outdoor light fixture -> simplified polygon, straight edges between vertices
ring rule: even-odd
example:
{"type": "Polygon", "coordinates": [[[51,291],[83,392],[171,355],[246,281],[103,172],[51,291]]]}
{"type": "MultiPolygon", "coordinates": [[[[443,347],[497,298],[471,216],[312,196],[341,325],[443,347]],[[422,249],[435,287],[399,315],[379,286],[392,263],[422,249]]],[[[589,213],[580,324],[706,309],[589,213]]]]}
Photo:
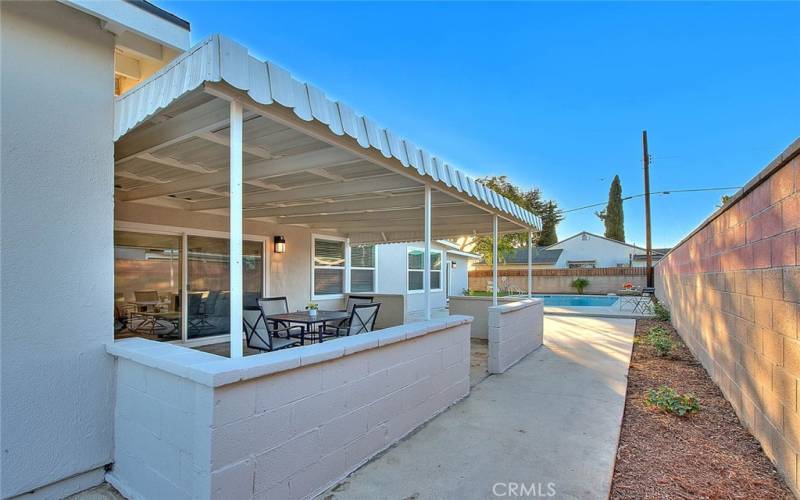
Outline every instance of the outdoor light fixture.
{"type": "Polygon", "coordinates": [[[274,238],[274,253],[285,253],[286,249],[286,241],[283,235],[275,235],[274,238]]]}
{"type": "Polygon", "coordinates": [[[451,267],[452,269],[456,269],[456,261],[451,261],[451,267]]]}

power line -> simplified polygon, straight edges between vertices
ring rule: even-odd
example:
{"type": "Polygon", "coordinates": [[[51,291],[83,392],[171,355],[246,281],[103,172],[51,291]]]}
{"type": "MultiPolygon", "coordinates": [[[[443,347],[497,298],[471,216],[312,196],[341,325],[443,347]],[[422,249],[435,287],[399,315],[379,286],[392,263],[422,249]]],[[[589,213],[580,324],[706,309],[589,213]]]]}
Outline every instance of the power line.
{"type": "MultiPolygon", "coordinates": [[[[741,186],[732,186],[728,187],[703,188],[687,189],[666,190],[662,191],[652,192],[650,194],[668,195],[673,193],[696,192],[718,191],[737,190],[741,188],[741,186]]],[[[606,205],[607,201],[583,206],[567,210],[562,210],[561,213],[567,213],[596,207],[606,205]]],[[[627,196],[622,198],[623,201],[642,197],[646,195],[643,193],[635,195],[627,196]]]]}

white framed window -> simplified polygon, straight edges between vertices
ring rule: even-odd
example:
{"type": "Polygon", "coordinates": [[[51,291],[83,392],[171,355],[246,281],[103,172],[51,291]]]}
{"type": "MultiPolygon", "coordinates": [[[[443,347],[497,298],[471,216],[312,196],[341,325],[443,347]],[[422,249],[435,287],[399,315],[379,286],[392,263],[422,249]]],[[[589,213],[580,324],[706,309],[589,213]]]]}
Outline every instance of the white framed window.
{"type": "Polygon", "coordinates": [[[312,294],[314,299],[323,298],[333,298],[340,297],[344,294],[346,258],[345,249],[346,243],[345,239],[328,236],[321,236],[313,235],[312,240],[312,294]]]}
{"type": "MultiPolygon", "coordinates": [[[[409,247],[407,255],[408,291],[411,293],[424,291],[424,249],[409,247]]],[[[431,268],[430,283],[431,291],[442,291],[442,276],[443,254],[442,250],[437,250],[431,249],[431,268]]]]}
{"type": "Polygon", "coordinates": [[[368,245],[355,245],[350,247],[350,293],[376,292],[376,250],[375,245],[368,245]]]}

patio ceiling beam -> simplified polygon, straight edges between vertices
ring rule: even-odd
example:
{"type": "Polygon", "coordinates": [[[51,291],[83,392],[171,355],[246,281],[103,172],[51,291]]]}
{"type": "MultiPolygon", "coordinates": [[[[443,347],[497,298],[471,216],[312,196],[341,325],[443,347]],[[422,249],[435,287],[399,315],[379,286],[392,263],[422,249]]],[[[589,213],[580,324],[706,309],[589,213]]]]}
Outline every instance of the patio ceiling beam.
{"type": "MultiPolygon", "coordinates": [[[[469,235],[474,233],[481,234],[491,234],[492,230],[492,221],[479,223],[481,224],[460,222],[458,223],[435,221],[432,221],[434,232],[438,230],[456,233],[460,235],[469,235]]],[[[314,229],[330,229],[346,233],[359,233],[370,232],[371,226],[377,226],[373,223],[363,223],[344,222],[346,223],[318,224],[308,224],[308,226],[314,229]]],[[[406,221],[397,222],[387,221],[379,226],[384,232],[413,231],[422,229],[421,220],[413,223],[406,221]]],[[[509,233],[516,232],[520,232],[521,228],[504,228],[501,232],[509,233]]]]}
{"type": "MultiPolygon", "coordinates": [[[[330,183],[304,187],[278,192],[267,192],[245,195],[244,200],[245,207],[259,204],[289,201],[298,201],[306,199],[325,198],[336,196],[344,196],[385,191],[415,188],[420,186],[419,182],[393,174],[362,178],[344,183],[330,183]]],[[[228,207],[227,199],[218,199],[194,203],[190,210],[210,210],[228,207]]]]}
{"type": "MultiPolygon", "coordinates": [[[[193,135],[196,137],[219,145],[230,147],[230,141],[228,136],[222,134],[209,131],[204,131],[193,135]]],[[[258,146],[247,145],[246,143],[242,145],[243,151],[256,157],[269,160],[275,158],[275,155],[265,148],[258,146]]]]}
{"type": "Polygon", "coordinates": [[[296,216],[316,215],[361,212],[376,204],[381,204],[386,210],[408,208],[417,208],[422,206],[422,198],[420,193],[414,193],[394,197],[380,196],[364,199],[342,199],[298,205],[253,209],[245,211],[245,217],[263,217],[296,216]]]}
{"type": "MultiPolygon", "coordinates": [[[[423,199],[421,193],[401,194],[390,196],[384,193],[378,193],[373,197],[353,200],[345,198],[299,205],[265,208],[246,210],[245,215],[249,217],[263,217],[319,215],[362,212],[367,211],[396,210],[408,208],[423,208],[423,199]]],[[[450,197],[442,197],[441,201],[432,203],[434,207],[457,206],[471,206],[461,201],[450,197]]]]}
{"type": "MultiPolygon", "coordinates": [[[[283,158],[260,161],[244,167],[243,182],[254,181],[267,177],[301,172],[311,169],[345,163],[353,161],[352,155],[339,149],[331,147],[325,149],[283,158]]],[[[154,186],[150,186],[127,192],[121,197],[122,201],[134,201],[217,186],[227,184],[229,180],[227,172],[222,171],[213,173],[194,176],[154,186]]]]}
{"type": "MultiPolygon", "coordinates": [[[[402,209],[366,211],[340,214],[276,217],[276,222],[280,224],[307,224],[339,222],[384,221],[406,220],[410,222],[423,220],[424,210],[417,208],[402,209]]],[[[483,218],[491,218],[490,214],[476,212],[475,207],[463,206],[437,208],[432,215],[434,220],[457,219],[479,221],[483,218]]]]}
{"type": "MultiPolygon", "coordinates": [[[[410,230],[390,230],[382,232],[368,232],[356,230],[349,232],[341,232],[342,235],[349,237],[353,245],[369,243],[417,242],[422,240],[424,235],[422,228],[416,231],[410,230]]],[[[474,235],[472,232],[464,232],[456,230],[450,230],[434,227],[432,230],[432,239],[448,239],[474,235]]],[[[476,233],[480,235],[491,235],[491,227],[487,233],[484,232],[476,233]]],[[[500,231],[499,234],[507,234],[520,231],[500,231]]]]}
{"type": "Polygon", "coordinates": [[[153,126],[134,130],[130,132],[115,143],[115,160],[116,164],[130,160],[141,154],[150,153],[156,150],[192,137],[200,133],[213,130],[229,124],[230,116],[228,102],[220,99],[214,99],[210,101],[153,126]]]}
{"type": "Polygon", "coordinates": [[[212,173],[217,171],[217,169],[209,168],[198,164],[182,162],[173,158],[167,157],[160,157],[148,152],[142,153],[135,156],[136,158],[150,162],[198,173],[212,173]]]}

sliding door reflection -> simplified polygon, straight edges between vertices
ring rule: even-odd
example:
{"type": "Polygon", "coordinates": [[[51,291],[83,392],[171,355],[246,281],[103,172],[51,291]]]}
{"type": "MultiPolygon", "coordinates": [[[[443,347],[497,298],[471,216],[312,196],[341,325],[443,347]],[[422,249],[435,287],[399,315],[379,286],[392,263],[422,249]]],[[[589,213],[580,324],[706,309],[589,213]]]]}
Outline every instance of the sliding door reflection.
{"type": "MultiPolygon", "coordinates": [[[[188,339],[229,333],[230,305],[229,240],[224,238],[188,236],[188,298],[187,303],[188,339]]],[[[263,247],[262,242],[243,241],[243,285],[245,305],[255,305],[256,299],[262,295],[263,247]]]]}

